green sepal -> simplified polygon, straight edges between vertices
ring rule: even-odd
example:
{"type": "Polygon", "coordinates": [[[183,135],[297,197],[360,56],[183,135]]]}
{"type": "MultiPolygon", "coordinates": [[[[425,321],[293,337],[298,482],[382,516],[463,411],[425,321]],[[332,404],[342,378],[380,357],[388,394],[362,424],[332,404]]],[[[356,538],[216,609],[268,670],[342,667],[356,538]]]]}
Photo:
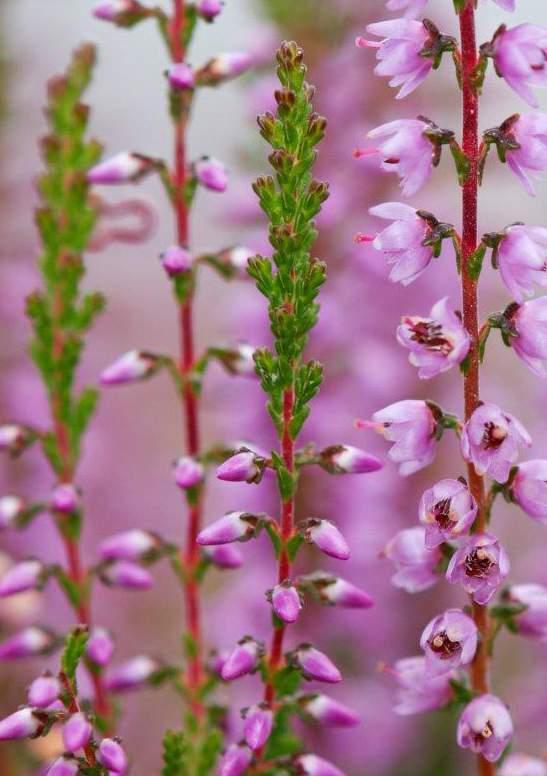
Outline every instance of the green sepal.
{"type": "Polygon", "coordinates": [[[77,626],[66,638],[63,652],[61,658],[61,669],[73,685],[74,685],[77,668],[85,652],[89,638],[89,633],[86,626],[77,626]]]}
{"type": "Polygon", "coordinates": [[[279,533],[275,524],[270,521],[266,521],[264,526],[267,533],[272,543],[272,544],[276,558],[279,558],[282,546],[282,542],[279,533]]]}
{"type": "Polygon", "coordinates": [[[282,458],[274,451],[272,451],[272,464],[277,474],[278,487],[282,501],[289,501],[294,495],[298,481],[298,477],[297,473],[291,473],[286,467],[282,458]]]}
{"type": "Polygon", "coordinates": [[[268,741],[265,756],[267,760],[275,760],[279,758],[289,757],[302,751],[303,745],[301,741],[294,733],[291,728],[291,719],[292,713],[289,708],[283,707],[275,714],[274,725],[268,741]]]}
{"type": "Polygon", "coordinates": [[[468,258],[464,268],[469,278],[474,282],[475,282],[479,279],[481,272],[485,255],[487,250],[487,246],[481,242],[477,248],[468,258]]]}
{"type": "Polygon", "coordinates": [[[188,759],[191,753],[191,748],[183,732],[168,730],[165,734],[163,740],[163,763],[162,776],[186,776],[189,772],[187,765],[188,759]]]}
{"type": "Polygon", "coordinates": [[[296,534],[288,541],[286,547],[289,558],[291,562],[294,562],[300,548],[304,542],[303,538],[300,534],[296,534]]]}
{"type": "Polygon", "coordinates": [[[277,671],[273,679],[273,685],[276,693],[276,697],[281,698],[293,695],[298,689],[301,683],[302,679],[300,670],[291,666],[287,666],[277,671]]]}
{"type": "Polygon", "coordinates": [[[205,733],[204,739],[199,748],[197,755],[197,759],[195,772],[196,776],[209,776],[215,771],[215,764],[222,749],[224,740],[221,730],[217,727],[214,727],[205,733]]]}

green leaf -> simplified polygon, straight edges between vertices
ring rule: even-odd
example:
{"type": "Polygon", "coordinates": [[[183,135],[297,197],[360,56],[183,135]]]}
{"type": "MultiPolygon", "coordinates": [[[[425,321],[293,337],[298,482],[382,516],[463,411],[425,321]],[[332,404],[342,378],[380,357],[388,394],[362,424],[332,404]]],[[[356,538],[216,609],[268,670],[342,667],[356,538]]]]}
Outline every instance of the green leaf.
{"type": "Polygon", "coordinates": [[[191,748],[185,737],[183,732],[170,730],[165,733],[163,740],[163,760],[164,766],[162,770],[162,776],[188,776],[187,762],[191,752],[191,748]]]}
{"type": "Polygon", "coordinates": [[[292,732],[291,725],[291,710],[285,707],[280,710],[275,716],[273,729],[267,744],[266,753],[266,759],[274,759],[291,756],[301,751],[303,747],[302,743],[298,737],[292,732]]]}
{"type": "Polygon", "coordinates": [[[218,728],[211,728],[206,734],[198,753],[196,768],[196,776],[210,776],[215,770],[215,765],[223,745],[223,736],[221,732],[218,728]]]}
{"type": "Polygon", "coordinates": [[[482,269],[483,261],[488,247],[481,242],[478,247],[468,258],[464,268],[469,278],[475,282],[478,280],[482,269]]]}
{"type": "Polygon", "coordinates": [[[61,668],[71,682],[74,682],[77,668],[85,652],[89,636],[87,627],[82,626],[78,626],[66,637],[64,649],[61,659],[61,668]]]}

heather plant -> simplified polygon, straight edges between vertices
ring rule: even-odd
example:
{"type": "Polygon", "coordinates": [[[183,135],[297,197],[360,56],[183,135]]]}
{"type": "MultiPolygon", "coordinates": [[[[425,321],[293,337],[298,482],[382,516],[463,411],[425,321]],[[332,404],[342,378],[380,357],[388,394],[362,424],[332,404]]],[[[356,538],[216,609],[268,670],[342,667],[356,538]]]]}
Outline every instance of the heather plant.
{"type": "MultiPolygon", "coordinates": [[[[404,196],[413,196],[432,174],[446,145],[453,156],[462,195],[462,227],[440,222],[432,212],[393,201],[372,207],[370,213],[391,223],[376,235],[360,235],[392,264],[390,279],[407,286],[425,273],[433,260],[449,260],[444,240],[451,242],[462,291],[462,314],[445,295],[427,315],[403,316],[396,335],[422,379],[430,379],[458,365],[463,376],[463,419],[428,400],[402,400],[381,410],[359,425],[376,429],[393,443],[389,456],[407,477],[432,463],[444,432],[456,432],[467,477],[454,470],[424,492],[419,507],[419,525],[400,532],[389,544],[385,554],[398,566],[394,583],[414,593],[432,586],[441,575],[469,595],[469,604],[438,613],[425,628],[419,641],[424,656],[401,659],[393,668],[401,686],[398,710],[403,715],[450,706],[458,708],[457,742],[477,755],[477,772],[492,775],[512,744],[513,724],[507,703],[496,695],[491,672],[498,634],[503,630],[543,639],[539,613],[547,591],[535,583],[503,587],[510,570],[509,556],[493,531],[494,506],[501,495],[536,519],[544,520],[544,460],[518,462],[522,449],[532,445],[528,432],[515,416],[481,397],[479,379],[490,333],[498,328],[504,343],[534,372],[543,375],[546,350],[543,318],[544,298],[531,299],[535,285],[544,285],[545,228],[516,223],[478,238],[478,194],[490,149],[515,173],[529,193],[533,193],[533,175],[545,170],[546,116],[540,112],[516,114],[479,135],[480,97],[491,58],[497,75],[534,108],[538,108],[533,88],[545,84],[544,60],[547,41],[545,29],[532,24],[498,27],[491,40],[478,47],[475,30],[476,5],[472,0],[454,0],[461,39],[443,34],[430,19],[417,20],[427,2],[390,2],[389,9],[406,11],[406,17],[369,25],[358,46],[377,49],[376,74],[389,77],[399,99],[413,92],[439,65],[445,53],[453,58],[462,98],[462,141],[426,116],[390,122],[368,133],[374,144],[359,153],[380,158],[384,171],[398,174],[404,196]],[[488,253],[513,299],[502,312],[487,315],[482,324],[479,317],[478,293],[483,261],[488,253]]],[[[499,772],[507,774],[543,772],[540,761],[521,754],[508,756],[499,772]]],[[[515,2],[497,2],[506,11],[514,10],[515,2]]]]}

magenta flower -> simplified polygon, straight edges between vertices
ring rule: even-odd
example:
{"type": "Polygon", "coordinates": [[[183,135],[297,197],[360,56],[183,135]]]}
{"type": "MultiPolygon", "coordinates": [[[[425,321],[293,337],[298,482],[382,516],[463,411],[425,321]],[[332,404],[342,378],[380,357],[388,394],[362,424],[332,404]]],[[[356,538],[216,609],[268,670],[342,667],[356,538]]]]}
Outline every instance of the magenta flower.
{"type": "Polygon", "coordinates": [[[327,520],[316,518],[309,518],[302,522],[301,532],[306,542],[315,544],[324,554],[337,559],[347,560],[350,556],[350,549],[345,539],[335,524],[327,520]]]}
{"type": "Polygon", "coordinates": [[[159,547],[161,543],[159,537],[151,532],[139,529],[131,529],[113,535],[102,541],[99,548],[101,558],[107,560],[122,560],[137,561],[142,559],[148,554],[159,547]]]}
{"type": "Polygon", "coordinates": [[[37,626],[29,626],[18,633],[6,639],[0,643],[0,661],[8,661],[45,654],[55,645],[56,639],[49,631],[37,626]]]}
{"type": "Polygon", "coordinates": [[[115,739],[105,738],[100,743],[97,754],[97,759],[106,769],[114,774],[122,776],[126,773],[128,766],[127,757],[119,742],[115,739]]]}
{"type": "Polygon", "coordinates": [[[228,513],[202,530],[198,535],[197,539],[197,543],[204,546],[225,544],[237,541],[246,541],[255,537],[260,526],[260,521],[259,517],[250,513],[238,511],[228,513]]]}
{"type": "Polygon", "coordinates": [[[492,43],[495,68],[498,75],[503,78],[514,91],[533,107],[538,107],[538,102],[531,87],[547,87],[547,71],[545,65],[547,46],[547,29],[537,25],[525,23],[512,28],[501,27],[496,34],[492,43]]]}
{"type": "Polygon", "coordinates": [[[506,228],[498,248],[496,256],[502,280],[509,291],[517,302],[522,303],[525,297],[531,297],[534,292],[534,283],[543,287],[547,287],[547,273],[544,269],[547,265],[547,229],[540,227],[531,227],[519,224],[506,228]]]}
{"type": "Polygon", "coordinates": [[[182,456],[175,461],[173,465],[174,478],[177,485],[184,490],[195,487],[203,481],[205,472],[203,465],[194,458],[189,456],[182,456]]]}
{"type": "Polygon", "coordinates": [[[272,608],[276,616],[285,623],[293,623],[297,620],[302,608],[302,601],[299,593],[295,586],[288,580],[275,586],[269,595],[271,599],[272,608]]]}
{"type": "Polygon", "coordinates": [[[228,185],[228,178],[225,166],[219,161],[210,157],[204,156],[194,164],[194,168],[196,177],[200,185],[209,190],[217,192],[224,192],[228,185]]]}
{"type": "Polygon", "coordinates": [[[79,770],[79,764],[75,759],[63,756],[55,760],[47,772],[47,776],[77,776],[79,770]]]}
{"type": "Polygon", "coordinates": [[[499,771],[499,776],[547,776],[547,765],[546,761],[520,753],[515,753],[509,755],[504,761],[499,771]]]}
{"type": "Polygon", "coordinates": [[[405,18],[415,18],[421,15],[427,5],[428,0],[388,0],[387,7],[389,11],[398,12],[404,11],[405,18]]]}
{"type": "Polygon", "coordinates": [[[243,563],[243,557],[238,547],[230,544],[220,545],[204,547],[203,552],[210,562],[220,569],[238,569],[243,563]]]}
{"type": "Polygon", "coordinates": [[[377,217],[394,221],[391,225],[376,235],[371,245],[377,250],[384,253],[388,263],[393,265],[389,275],[390,282],[399,282],[405,286],[411,283],[421,275],[430,263],[434,256],[433,247],[424,243],[428,235],[429,228],[427,222],[418,215],[418,211],[408,205],[393,202],[381,204],[370,209],[370,214],[377,217]]]}
{"type": "Polygon", "coordinates": [[[40,717],[40,714],[29,708],[22,708],[0,721],[0,741],[13,740],[17,740],[33,736],[37,734],[43,726],[44,722],[40,717]]]}
{"type": "Polygon", "coordinates": [[[153,354],[148,353],[141,351],[133,350],[124,354],[102,372],[100,376],[101,383],[105,385],[118,385],[136,382],[147,378],[151,376],[156,372],[159,365],[159,358],[153,354]]]}
{"type": "Polygon", "coordinates": [[[28,688],[27,699],[30,706],[38,708],[46,708],[56,701],[61,693],[62,689],[60,681],[55,677],[50,674],[46,674],[36,678],[28,688]]]}
{"type": "Polygon", "coordinates": [[[179,246],[171,246],[164,251],[160,256],[161,264],[169,277],[176,277],[190,272],[193,266],[193,257],[189,251],[179,246]]]}
{"type": "Polygon", "coordinates": [[[330,762],[314,754],[304,754],[297,757],[295,763],[297,768],[296,773],[299,776],[345,776],[344,773],[330,762]]]}
{"type": "Polygon", "coordinates": [[[129,561],[120,560],[113,563],[106,568],[102,573],[101,577],[109,585],[129,590],[141,591],[150,589],[154,583],[154,579],[148,570],[137,564],[129,561]]]}
{"type": "Polygon", "coordinates": [[[420,641],[420,646],[424,650],[427,670],[432,676],[448,672],[461,666],[469,664],[473,659],[477,648],[478,634],[477,627],[471,618],[458,609],[448,609],[442,614],[432,619],[423,631],[420,641]]]}
{"type": "Polygon", "coordinates": [[[115,22],[121,15],[134,11],[137,6],[135,0],[101,0],[94,6],[93,15],[97,18],[102,20],[115,22]]]}
{"type": "Polygon", "coordinates": [[[465,460],[473,463],[476,471],[480,475],[487,474],[498,482],[505,483],[509,476],[510,471],[518,456],[519,446],[531,446],[531,439],[527,431],[515,417],[502,411],[499,407],[490,403],[484,403],[477,408],[463,428],[461,438],[461,449],[465,460]]]}
{"type": "Polygon", "coordinates": [[[72,715],[62,728],[63,739],[65,750],[69,752],[74,753],[86,746],[90,739],[93,731],[92,726],[84,714],[80,712],[72,715]]]}
{"type": "Polygon", "coordinates": [[[5,597],[40,588],[45,577],[45,568],[41,562],[33,559],[29,559],[15,564],[5,573],[0,581],[0,597],[5,597]]]}
{"type": "Polygon", "coordinates": [[[273,716],[272,712],[267,705],[253,706],[246,710],[245,714],[244,733],[245,740],[250,749],[254,751],[261,749],[265,744],[269,737],[273,726],[273,716]]]}
{"type": "Polygon", "coordinates": [[[80,506],[80,495],[78,490],[73,484],[67,483],[62,483],[55,487],[51,495],[50,501],[50,505],[53,510],[65,514],[70,514],[78,510],[80,506]]]}
{"type": "Polygon", "coordinates": [[[382,39],[380,43],[375,43],[359,37],[356,42],[358,46],[378,48],[377,57],[378,63],[374,71],[376,75],[390,77],[389,85],[396,88],[400,86],[396,99],[402,99],[415,90],[426,78],[433,66],[433,60],[423,55],[423,51],[427,49],[427,45],[430,39],[430,34],[423,23],[409,19],[396,19],[367,25],[366,29],[369,34],[382,39]]]}
{"type": "Polygon", "coordinates": [[[337,683],[342,680],[342,676],[339,670],[329,658],[310,644],[302,644],[288,656],[292,665],[300,669],[305,679],[320,681],[328,683],[337,683]]]}
{"type": "Polygon", "coordinates": [[[399,464],[399,473],[403,476],[407,476],[429,465],[434,458],[437,446],[436,430],[437,426],[437,420],[434,416],[431,408],[427,402],[419,400],[402,400],[374,413],[372,422],[365,421],[359,424],[365,427],[370,427],[380,433],[389,441],[395,442],[387,455],[391,460],[399,464]]]}
{"type": "Polygon", "coordinates": [[[107,676],[105,684],[107,689],[111,692],[122,692],[139,689],[145,686],[151,678],[161,667],[157,660],[145,655],[139,655],[131,659],[111,670],[107,676]]]}
{"type": "Polygon", "coordinates": [[[189,65],[183,62],[178,62],[170,65],[166,73],[169,84],[174,90],[184,90],[193,89],[195,84],[195,76],[193,68],[189,65]]]}
{"type": "Polygon", "coordinates": [[[510,571],[510,564],[508,555],[497,539],[489,534],[474,534],[455,552],[450,561],[446,574],[447,579],[451,584],[460,583],[468,594],[472,595],[474,601],[479,604],[484,605],[488,603],[510,571]]]}
{"type": "Polygon", "coordinates": [[[522,183],[525,189],[531,196],[535,196],[535,188],[531,178],[547,169],[547,114],[537,112],[529,114],[520,114],[511,124],[509,135],[519,146],[515,148],[508,147],[506,151],[506,159],[509,166],[522,183]]]}
{"type": "Polygon", "coordinates": [[[313,573],[299,578],[298,583],[304,590],[311,589],[321,602],[326,604],[339,606],[347,608],[369,608],[374,605],[374,601],[368,593],[344,579],[319,571],[313,573]]]}
{"type": "Polygon", "coordinates": [[[110,634],[105,628],[99,627],[92,627],[86,647],[86,657],[96,665],[103,667],[109,664],[113,655],[115,647],[113,640],[110,634]]]}
{"type": "Polygon", "coordinates": [[[298,706],[305,714],[317,722],[328,727],[336,727],[347,728],[357,726],[360,722],[360,718],[358,714],[347,706],[333,699],[326,695],[318,693],[301,696],[298,700],[298,706]]]}
{"type": "Polygon", "coordinates": [[[409,360],[412,365],[418,367],[418,374],[421,379],[430,379],[461,363],[465,358],[470,348],[470,338],[462,322],[461,318],[449,305],[448,296],[433,305],[429,318],[423,318],[416,316],[404,316],[397,331],[397,338],[400,344],[410,350],[409,360]]]}
{"type": "Polygon", "coordinates": [[[0,497],[0,530],[12,527],[20,516],[24,513],[26,506],[24,500],[16,496],[11,495],[8,495],[0,497]]]}
{"type": "Polygon", "coordinates": [[[208,21],[212,21],[221,13],[223,4],[220,0],[197,0],[196,8],[201,17],[208,21]]]}
{"type": "Polygon", "coordinates": [[[515,352],[534,373],[544,378],[547,374],[544,362],[547,358],[547,297],[539,297],[514,307],[510,315],[510,321],[516,336],[510,336],[509,341],[511,346],[515,352]]]}
{"type": "Polygon", "coordinates": [[[320,465],[332,474],[361,474],[374,472],[383,468],[383,462],[375,456],[360,449],[349,445],[335,445],[324,449],[320,453],[320,465]]]}
{"type": "Polygon", "coordinates": [[[253,57],[247,52],[236,51],[219,54],[210,60],[199,72],[199,80],[210,85],[217,85],[231,79],[239,76],[248,71],[253,66],[253,57]]]}
{"type": "Polygon", "coordinates": [[[515,616],[514,621],[520,634],[547,643],[547,588],[538,584],[521,584],[511,586],[508,592],[508,598],[510,602],[525,607],[524,611],[515,616]]]}
{"type": "Polygon", "coordinates": [[[136,182],[153,169],[154,163],[152,159],[130,152],[122,152],[105,161],[100,163],[89,170],[87,174],[87,179],[89,183],[94,184],[113,185],[131,182],[136,182]]]}
{"type": "Polygon", "coordinates": [[[426,529],[421,526],[400,530],[388,543],[384,551],[384,555],[395,564],[397,570],[391,581],[396,587],[401,588],[410,593],[416,593],[427,589],[436,584],[439,578],[437,569],[442,556],[440,551],[437,547],[430,549],[425,545],[426,529]]]}
{"type": "Polygon", "coordinates": [[[230,482],[245,482],[252,483],[260,479],[262,469],[257,463],[255,454],[248,450],[237,453],[226,460],[217,468],[216,475],[218,479],[230,482]]]}
{"type": "Polygon", "coordinates": [[[433,170],[436,148],[426,134],[426,130],[430,128],[429,124],[419,119],[398,119],[382,125],[370,131],[367,137],[380,143],[372,149],[358,150],[354,153],[356,157],[378,154],[382,160],[382,170],[395,173],[399,176],[403,195],[409,197],[415,194],[428,180],[433,170]]]}
{"type": "Polygon", "coordinates": [[[467,748],[475,753],[479,753],[490,762],[496,762],[500,757],[512,738],[513,732],[513,724],[508,709],[498,697],[486,694],[474,699],[465,707],[458,722],[457,735],[458,744],[463,748],[467,748]]]}
{"type": "Polygon", "coordinates": [[[458,539],[469,531],[477,514],[477,505],[466,484],[458,480],[444,479],[437,483],[423,494],[420,502],[419,515],[420,522],[425,526],[425,544],[428,549],[432,549],[447,541],[458,539]]]}
{"type": "Polygon", "coordinates": [[[453,692],[451,681],[454,677],[450,672],[435,676],[431,676],[426,664],[426,658],[419,656],[402,659],[396,662],[393,670],[399,684],[397,695],[397,703],[394,708],[395,713],[403,716],[416,714],[443,708],[452,700],[453,692]]]}
{"type": "Polygon", "coordinates": [[[219,767],[218,776],[243,776],[252,760],[252,751],[244,744],[232,744],[225,752],[221,760],[219,767]]]}
{"type": "Polygon", "coordinates": [[[537,459],[519,464],[517,473],[510,485],[512,497],[528,515],[541,522],[547,522],[547,460],[537,459]]]}
{"type": "Polygon", "coordinates": [[[231,681],[253,672],[256,668],[259,660],[263,653],[263,646],[249,636],[246,636],[239,641],[236,647],[230,654],[224,662],[220,672],[222,678],[226,681],[231,681]]]}

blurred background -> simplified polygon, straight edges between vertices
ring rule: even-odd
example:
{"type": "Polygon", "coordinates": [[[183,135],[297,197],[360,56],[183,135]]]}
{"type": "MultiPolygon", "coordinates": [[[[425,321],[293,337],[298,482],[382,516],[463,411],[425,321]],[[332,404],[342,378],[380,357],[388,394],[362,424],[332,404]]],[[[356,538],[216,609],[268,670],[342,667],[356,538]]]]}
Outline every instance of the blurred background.
{"type": "MultiPolygon", "coordinates": [[[[216,23],[202,26],[189,59],[195,65],[220,51],[251,50],[259,63],[256,74],[200,96],[190,130],[190,156],[213,155],[229,165],[231,182],[226,195],[199,194],[190,243],[195,252],[240,243],[268,251],[264,227],[249,184],[266,166],[266,149],[256,132],[255,115],[272,105],[274,49],[282,38],[294,38],[304,47],[320,110],[329,120],[329,136],[320,153],[318,174],[331,183],[332,196],[321,217],[317,254],[329,263],[329,281],[322,298],[323,315],[310,351],[326,364],[326,381],[305,434],[321,446],[347,441],[384,456],[388,449],[375,435],[353,429],[353,421],[402,398],[432,398],[454,412],[461,411],[461,381],[455,369],[429,384],[421,383],[393,336],[401,314],[427,314],[433,302],[448,294],[457,306],[457,277],[449,251],[409,289],[389,285],[385,264],[376,253],[353,243],[355,232],[377,228],[366,213],[373,204],[400,198],[394,176],[380,176],[375,162],[351,158],[370,128],[393,119],[423,114],[459,133],[458,92],[449,60],[408,101],[396,103],[386,82],[372,77],[373,51],[355,49],[354,40],[368,22],[389,17],[381,0],[229,0],[216,23]]],[[[110,155],[126,149],[160,157],[171,153],[171,128],[166,116],[165,53],[153,24],[144,24],[129,33],[93,19],[87,0],[0,0],[2,59],[0,149],[0,417],[39,422],[46,414],[43,392],[24,350],[30,333],[24,315],[24,297],[36,286],[37,241],[33,223],[34,179],[41,167],[37,142],[44,130],[42,110],[46,80],[66,67],[72,48],[85,39],[98,44],[99,63],[88,99],[92,109],[92,132],[110,155]]],[[[454,442],[447,439],[433,467],[405,481],[390,463],[381,474],[360,478],[305,477],[298,516],[318,515],[338,520],[354,551],[343,575],[371,591],[377,602],[374,610],[350,615],[309,604],[298,628],[343,666],[346,680],[334,693],[360,711],[361,728],[339,732],[304,731],[309,745],[354,776],[450,776],[468,772],[471,760],[455,751],[455,717],[449,712],[414,718],[394,716],[395,682],[377,667],[418,652],[418,638],[426,621],[449,603],[461,605],[462,594],[443,583],[414,598],[390,585],[393,568],[379,554],[398,529],[416,524],[419,494],[442,476],[459,477],[463,468],[454,442]]],[[[185,518],[170,472],[171,461],[183,452],[178,406],[168,381],[161,378],[134,388],[105,392],[88,436],[78,482],[85,490],[86,520],[83,554],[93,563],[97,541],[127,527],[151,528],[174,540],[182,538],[185,518]]],[[[177,338],[175,307],[157,255],[173,241],[173,223],[156,180],[146,180],[135,193],[157,211],[157,228],[150,240],[136,246],[113,245],[88,257],[86,287],[106,293],[109,307],[92,332],[81,370],[82,382],[95,383],[102,368],[131,347],[175,353],[177,338]]],[[[97,588],[93,604],[95,621],[117,632],[117,662],[140,653],[177,658],[182,627],[181,597],[168,568],[159,565],[154,590],[136,595],[97,588]]],[[[265,637],[270,613],[260,591],[270,586],[274,571],[265,537],[245,549],[245,564],[240,571],[210,575],[204,613],[208,643],[223,650],[246,632],[265,637]]],[[[494,667],[494,690],[511,704],[517,730],[516,748],[543,755],[547,714],[545,647],[504,634],[499,638],[494,667]]],[[[204,271],[197,303],[199,345],[246,339],[256,346],[269,341],[263,299],[245,282],[226,283],[204,271]]],[[[206,441],[248,439],[267,447],[272,435],[257,384],[211,370],[203,400],[206,441]]],[[[546,387],[492,337],[484,367],[483,394],[520,418],[535,438],[530,458],[547,454],[546,387]]],[[[178,725],[181,710],[176,698],[165,689],[143,691],[126,699],[120,732],[134,758],[134,776],[159,773],[162,731],[178,725]]],[[[539,185],[537,199],[528,199],[508,170],[496,164],[491,154],[481,201],[481,232],[493,231],[517,220],[545,226],[547,185],[539,185]]],[[[546,530],[514,508],[499,507],[494,529],[507,544],[512,560],[511,581],[547,583],[546,530]]],[[[21,596],[0,606],[0,630],[3,636],[36,619],[68,630],[72,616],[51,585],[46,595],[21,596]]],[[[1,464],[0,492],[41,499],[53,484],[33,451],[21,462],[1,464]]],[[[459,195],[448,157],[412,203],[458,225],[459,195]]],[[[269,482],[256,488],[211,482],[207,506],[208,520],[235,508],[273,508],[269,482]]],[[[2,535],[0,564],[35,553],[54,561],[62,558],[53,527],[43,520],[19,537],[2,535]]],[[[491,2],[480,2],[480,38],[487,41],[500,22],[547,24],[547,7],[535,0],[518,0],[518,12],[510,17],[491,2]]],[[[0,715],[22,703],[26,684],[43,666],[43,659],[0,667],[0,715]]],[[[482,128],[493,126],[524,106],[490,70],[484,90],[482,128]]],[[[17,746],[0,749],[0,774],[10,776],[35,773],[30,762],[53,755],[54,738],[34,744],[32,759],[17,746]]],[[[256,700],[256,680],[248,677],[224,692],[233,709],[231,733],[237,740],[242,727],[236,710],[256,700]]],[[[508,299],[499,279],[487,265],[482,277],[482,315],[505,307],[508,299]]],[[[451,3],[431,0],[427,13],[444,31],[456,33],[451,3]]],[[[128,197],[128,189],[105,195],[112,202],[128,197]]],[[[318,564],[311,551],[301,562],[318,564]]]]}

